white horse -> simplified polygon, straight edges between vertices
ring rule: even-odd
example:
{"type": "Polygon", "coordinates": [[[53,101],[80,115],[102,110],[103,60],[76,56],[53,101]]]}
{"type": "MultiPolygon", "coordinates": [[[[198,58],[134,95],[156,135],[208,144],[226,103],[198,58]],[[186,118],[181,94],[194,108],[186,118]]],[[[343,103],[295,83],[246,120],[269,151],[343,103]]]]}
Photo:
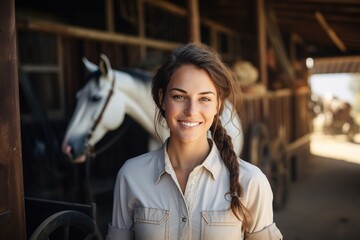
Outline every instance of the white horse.
{"type": "MultiPolygon", "coordinates": [[[[85,66],[90,73],[90,76],[86,84],[77,94],[77,105],[67,129],[62,145],[63,152],[75,162],[79,163],[84,161],[96,150],[94,147],[105,135],[109,131],[117,129],[124,122],[125,113],[141,125],[151,136],[149,146],[149,151],[157,148],[169,135],[169,131],[167,127],[158,125],[155,132],[155,125],[154,120],[156,111],[156,107],[151,96],[151,75],[143,71],[137,70],[128,73],[124,71],[113,70],[107,57],[101,54],[99,66],[83,58],[83,62],[85,66]],[[147,81],[141,81],[138,76],[142,76],[148,79],[147,81]]],[[[243,136],[240,119],[237,115],[231,118],[230,104],[224,110],[221,120],[228,133],[232,138],[235,151],[239,157],[243,146],[243,136]]]]}

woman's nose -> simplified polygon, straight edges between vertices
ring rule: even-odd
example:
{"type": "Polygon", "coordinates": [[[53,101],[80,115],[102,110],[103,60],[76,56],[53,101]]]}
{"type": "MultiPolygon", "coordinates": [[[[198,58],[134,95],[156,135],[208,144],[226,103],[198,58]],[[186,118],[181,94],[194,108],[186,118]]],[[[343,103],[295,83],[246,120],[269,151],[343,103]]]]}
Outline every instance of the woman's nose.
{"type": "Polygon", "coordinates": [[[190,116],[194,114],[195,113],[197,108],[195,103],[192,101],[188,101],[187,106],[186,104],[185,110],[184,112],[186,116],[190,116]]]}

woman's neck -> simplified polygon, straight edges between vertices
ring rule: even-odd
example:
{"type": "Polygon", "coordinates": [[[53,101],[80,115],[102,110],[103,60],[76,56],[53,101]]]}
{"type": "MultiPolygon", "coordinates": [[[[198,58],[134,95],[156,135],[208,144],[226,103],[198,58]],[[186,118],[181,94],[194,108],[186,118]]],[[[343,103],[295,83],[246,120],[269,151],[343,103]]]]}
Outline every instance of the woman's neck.
{"type": "Polygon", "coordinates": [[[168,143],[167,150],[170,160],[174,169],[179,169],[186,170],[191,172],[196,166],[201,164],[205,160],[209,153],[211,148],[207,139],[203,141],[199,141],[190,143],[182,143],[177,141],[170,138],[168,143]]]}
{"type": "Polygon", "coordinates": [[[185,194],[185,190],[189,176],[195,167],[199,165],[205,160],[211,149],[209,144],[207,140],[190,143],[181,143],[175,140],[170,138],[167,147],[167,152],[174,170],[177,177],[178,182],[180,186],[182,193],[185,194]]]}

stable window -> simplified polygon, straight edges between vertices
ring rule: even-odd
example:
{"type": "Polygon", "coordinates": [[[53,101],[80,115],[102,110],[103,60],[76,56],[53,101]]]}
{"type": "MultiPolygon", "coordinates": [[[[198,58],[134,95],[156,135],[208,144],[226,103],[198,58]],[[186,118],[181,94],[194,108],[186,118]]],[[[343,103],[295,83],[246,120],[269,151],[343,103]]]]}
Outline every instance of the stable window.
{"type": "Polygon", "coordinates": [[[46,113],[50,119],[62,118],[64,114],[64,91],[60,53],[61,53],[61,39],[55,35],[37,32],[25,31],[20,31],[19,29],[18,36],[19,70],[20,98],[20,106],[21,116],[23,120],[32,120],[40,112],[46,113]]]}

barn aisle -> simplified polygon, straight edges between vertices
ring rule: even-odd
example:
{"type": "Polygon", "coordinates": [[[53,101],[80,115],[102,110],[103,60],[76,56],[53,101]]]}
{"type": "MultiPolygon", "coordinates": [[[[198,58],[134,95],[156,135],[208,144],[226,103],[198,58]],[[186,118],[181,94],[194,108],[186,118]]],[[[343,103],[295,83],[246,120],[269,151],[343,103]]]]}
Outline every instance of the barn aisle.
{"type": "Polygon", "coordinates": [[[274,217],[286,240],[317,240],[321,239],[332,240],[360,240],[360,146],[346,141],[344,136],[327,136],[320,133],[316,133],[312,135],[311,144],[311,155],[309,161],[307,175],[302,179],[293,183],[290,188],[290,194],[288,204],[284,209],[276,211],[274,217]]]}

